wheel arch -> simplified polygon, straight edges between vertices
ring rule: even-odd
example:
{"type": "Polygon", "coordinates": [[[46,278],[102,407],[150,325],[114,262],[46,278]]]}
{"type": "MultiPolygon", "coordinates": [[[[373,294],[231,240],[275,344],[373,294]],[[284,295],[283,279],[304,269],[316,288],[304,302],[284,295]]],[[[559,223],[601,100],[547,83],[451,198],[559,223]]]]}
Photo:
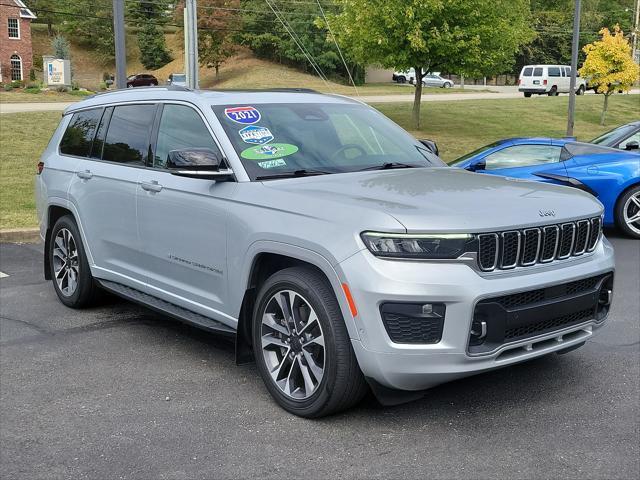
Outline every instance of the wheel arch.
{"type": "Polygon", "coordinates": [[[66,215],[70,215],[77,221],[72,211],[65,207],[54,204],[49,205],[46,217],[47,221],[46,227],[44,248],[44,276],[46,280],[51,280],[51,273],[49,257],[49,252],[52,228],[59,219],[66,215]]]}
{"type": "Polygon", "coordinates": [[[240,285],[244,288],[238,319],[236,339],[236,364],[243,364],[253,361],[253,357],[251,345],[251,322],[257,293],[261,284],[274,273],[283,269],[296,266],[306,266],[314,269],[324,276],[336,295],[350,338],[358,338],[354,319],[350,312],[348,303],[342,289],[342,283],[339,275],[328,260],[316,253],[302,248],[289,245],[285,245],[287,252],[273,245],[269,248],[264,248],[257,250],[250,256],[250,264],[245,278],[240,285]]]}
{"type": "MultiPolygon", "coordinates": [[[[622,198],[627,192],[633,188],[640,186],[640,179],[633,179],[630,183],[624,186],[617,195],[615,199],[615,201],[613,207],[614,212],[617,211],[618,205],[622,198]]],[[[614,219],[615,222],[618,219],[614,219]]]]}

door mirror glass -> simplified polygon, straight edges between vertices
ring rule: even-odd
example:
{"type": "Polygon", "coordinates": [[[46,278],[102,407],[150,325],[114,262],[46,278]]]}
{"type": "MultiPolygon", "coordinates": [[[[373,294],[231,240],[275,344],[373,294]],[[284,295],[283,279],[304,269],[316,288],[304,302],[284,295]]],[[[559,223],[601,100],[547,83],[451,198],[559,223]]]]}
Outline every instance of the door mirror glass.
{"type": "Polygon", "coordinates": [[[632,140],[634,141],[628,141],[625,146],[625,150],[636,150],[640,149],[640,144],[638,141],[632,140]]]}
{"type": "Polygon", "coordinates": [[[486,169],[486,162],[483,158],[483,160],[481,160],[476,163],[472,164],[467,167],[467,170],[474,172],[479,171],[481,171],[486,169]]]}

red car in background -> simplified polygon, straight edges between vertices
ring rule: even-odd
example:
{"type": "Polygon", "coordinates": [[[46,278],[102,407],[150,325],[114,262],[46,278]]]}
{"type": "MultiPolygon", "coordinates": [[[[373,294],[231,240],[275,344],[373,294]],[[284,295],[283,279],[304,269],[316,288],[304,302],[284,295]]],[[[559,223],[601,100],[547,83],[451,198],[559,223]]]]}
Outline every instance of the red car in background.
{"type": "Polygon", "coordinates": [[[127,78],[127,88],[130,88],[144,86],[158,86],[158,81],[154,75],[148,74],[135,74],[137,75],[132,75],[127,78]]]}

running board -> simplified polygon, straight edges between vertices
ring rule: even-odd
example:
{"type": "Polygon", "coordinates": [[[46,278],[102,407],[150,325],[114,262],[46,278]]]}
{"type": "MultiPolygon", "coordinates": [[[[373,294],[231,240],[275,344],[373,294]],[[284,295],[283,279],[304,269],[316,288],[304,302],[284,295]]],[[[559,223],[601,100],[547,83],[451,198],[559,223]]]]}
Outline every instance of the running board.
{"type": "Polygon", "coordinates": [[[101,287],[110,292],[125,299],[141,305],[157,312],[194,326],[214,333],[235,336],[236,331],[230,327],[222,323],[194,312],[147,294],[135,289],[111,281],[95,279],[101,287]]]}

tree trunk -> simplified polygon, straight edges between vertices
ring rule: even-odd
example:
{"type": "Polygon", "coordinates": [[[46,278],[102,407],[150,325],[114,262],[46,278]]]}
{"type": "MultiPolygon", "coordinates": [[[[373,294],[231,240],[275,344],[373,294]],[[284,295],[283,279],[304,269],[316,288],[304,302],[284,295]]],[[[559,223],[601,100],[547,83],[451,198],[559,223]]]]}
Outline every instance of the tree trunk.
{"type": "Polygon", "coordinates": [[[215,65],[215,77],[216,81],[218,80],[219,76],[219,65],[217,62],[215,65]]]}
{"type": "Polygon", "coordinates": [[[48,32],[48,36],[51,37],[53,36],[53,32],[52,23],[53,22],[49,21],[47,23],[48,32]]]}
{"type": "Polygon", "coordinates": [[[604,126],[605,122],[606,115],[608,107],[608,103],[609,93],[605,93],[604,96],[604,100],[603,109],[601,114],[600,123],[601,126],[604,126]]]}
{"type": "Polygon", "coordinates": [[[412,116],[414,128],[419,129],[421,125],[420,124],[421,97],[422,95],[422,81],[423,75],[421,67],[414,67],[415,75],[415,83],[416,81],[415,89],[414,100],[412,112],[412,116]]]}

